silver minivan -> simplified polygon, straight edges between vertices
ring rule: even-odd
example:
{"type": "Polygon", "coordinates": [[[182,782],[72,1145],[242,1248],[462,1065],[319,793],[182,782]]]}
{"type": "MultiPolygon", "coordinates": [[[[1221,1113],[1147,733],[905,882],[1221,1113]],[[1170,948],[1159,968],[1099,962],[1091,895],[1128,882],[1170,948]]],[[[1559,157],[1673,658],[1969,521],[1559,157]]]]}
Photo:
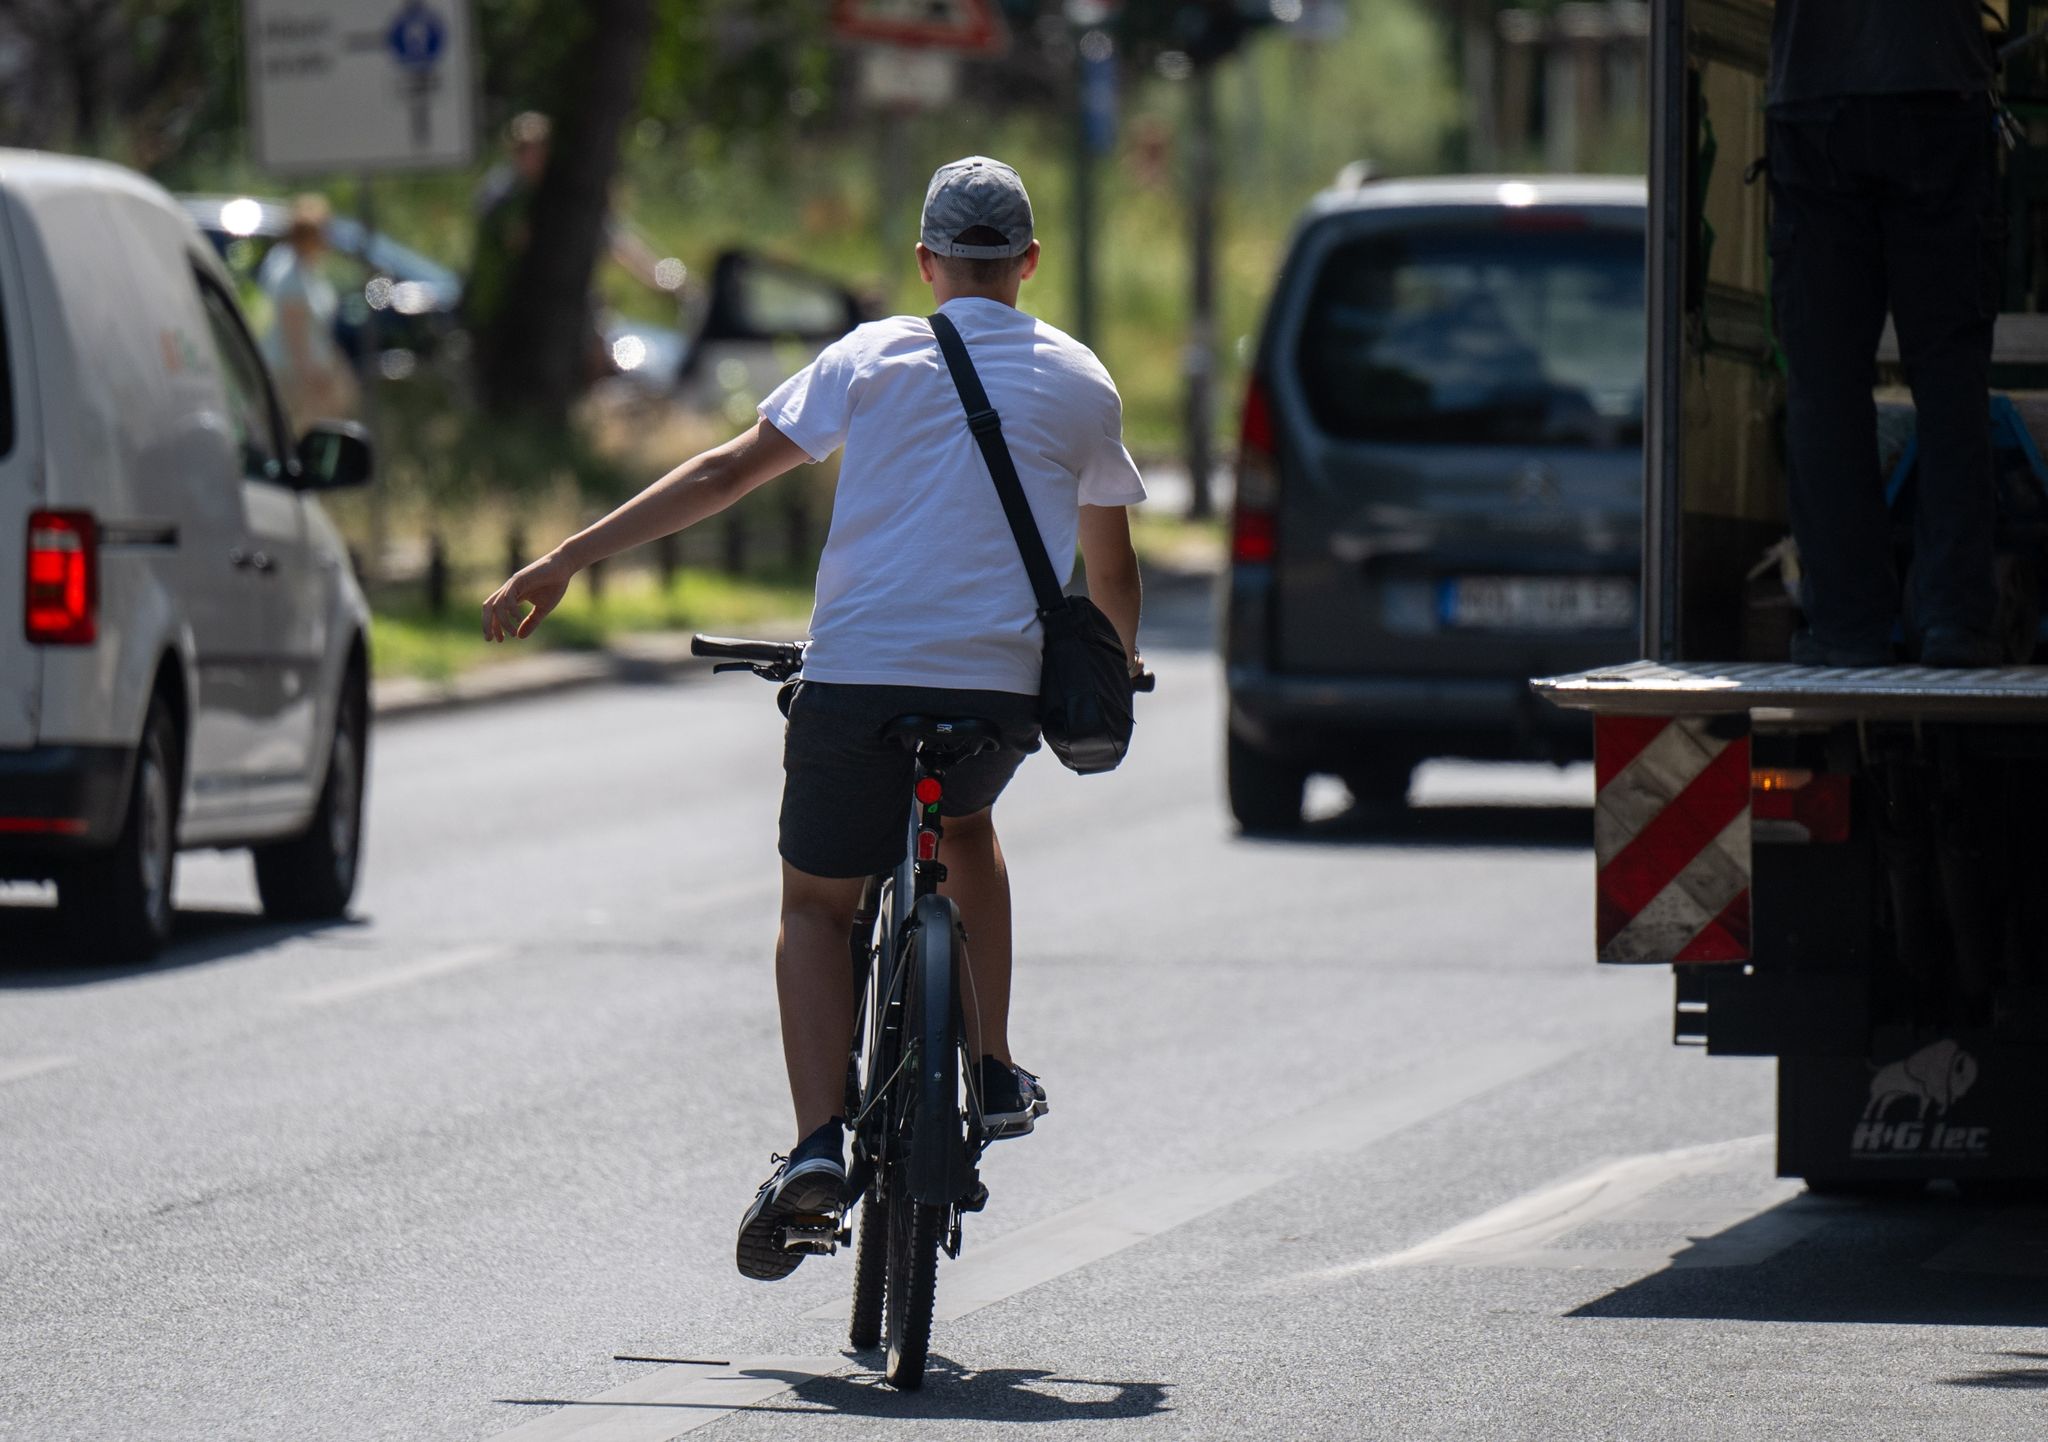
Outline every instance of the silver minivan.
{"type": "Polygon", "coordinates": [[[1248,831],[1298,826],[1310,774],[1339,775],[1361,804],[1400,805],[1417,762],[1432,757],[1568,760],[1591,752],[1585,727],[1532,700],[1526,678],[1608,664],[1634,655],[1642,461],[1645,186],[1637,179],[1463,177],[1363,183],[1319,195],[1298,225],[1268,309],[1244,406],[1224,637],[1229,709],[1226,765],[1231,810],[1248,831]]]}
{"type": "Polygon", "coordinates": [[[268,914],[306,919],[341,915],[355,887],[368,727],[368,610],[318,493],[368,481],[370,456],[358,427],[323,422],[294,437],[214,251],[172,197],[139,175],[102,162],[0,150],[0,879],[56,880],[63,930],[78,960],[131,960],[153,953],[171,932],[174,861],[180,847],[253,848],[260,894],[268,914]]]}

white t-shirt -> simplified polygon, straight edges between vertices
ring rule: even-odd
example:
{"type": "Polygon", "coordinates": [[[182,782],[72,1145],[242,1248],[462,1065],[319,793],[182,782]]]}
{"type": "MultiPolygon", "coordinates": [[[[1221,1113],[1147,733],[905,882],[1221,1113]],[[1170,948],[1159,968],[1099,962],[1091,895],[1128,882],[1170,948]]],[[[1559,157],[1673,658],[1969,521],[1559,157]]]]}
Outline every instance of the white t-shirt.
{"type": "MultiPolygon", "coordinates": [[[[859,326],[760,403],[760,416],[818,461],[845,446],[818,582],[804,676],[819,682],[910,685],[1037,694],[1041,661],[1041,625],[1017,544],[928,321],[922,317],[900,316],[859,326]]],[[[1072,572],[1080,505],[1125,505],[1145,498],[1141,478],[1121,439],[1121,402],[1110,376],[1089,349],[1045,322],[995,300],[957,297],[941,308],[960,332],[1001,427],[1053,567],[1063,584],[1072,572]]]]}

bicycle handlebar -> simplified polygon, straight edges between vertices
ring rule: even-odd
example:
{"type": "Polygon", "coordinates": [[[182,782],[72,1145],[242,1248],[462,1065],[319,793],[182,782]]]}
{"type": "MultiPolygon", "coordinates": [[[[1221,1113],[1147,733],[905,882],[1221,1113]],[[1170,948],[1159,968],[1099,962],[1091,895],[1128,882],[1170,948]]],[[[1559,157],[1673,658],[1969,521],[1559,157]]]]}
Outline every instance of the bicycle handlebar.
{"type": "MultiPolygon", "coordinates": [[[[750,670],[766,679],[785,681],[802,669],[807,643],[726,638],[695,634],[691,641],[691,653],[696,656],[721,659],[731,663],[714,668],[718,670],[750,670]]],[[[1144,670],[1131,679],[1132,691],[1150,693],[1156,689],[1157,676],[1144,670]]]]}

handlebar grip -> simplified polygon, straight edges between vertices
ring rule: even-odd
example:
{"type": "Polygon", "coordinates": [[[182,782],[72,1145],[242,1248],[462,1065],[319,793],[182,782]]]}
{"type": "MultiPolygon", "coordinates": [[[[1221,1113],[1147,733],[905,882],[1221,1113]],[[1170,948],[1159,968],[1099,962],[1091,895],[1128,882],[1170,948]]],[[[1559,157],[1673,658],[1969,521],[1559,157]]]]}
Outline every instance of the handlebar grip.
{"type": "Polygon", "coordinates": [[[1133,692],[1142,692],[1149,693],[1155,691],[1157,679],[1156,674],[1148,671],[1144,671],[1133,677],[1131,683],[1133,692]]]}
{"type": "Polygon", "coordinates": [[[700,657],[717,657],[762,664],[786,663],[801,658],[802,648],[801,643],[730,638],[693,634],[691,641],[691,654],[700,657]]]}

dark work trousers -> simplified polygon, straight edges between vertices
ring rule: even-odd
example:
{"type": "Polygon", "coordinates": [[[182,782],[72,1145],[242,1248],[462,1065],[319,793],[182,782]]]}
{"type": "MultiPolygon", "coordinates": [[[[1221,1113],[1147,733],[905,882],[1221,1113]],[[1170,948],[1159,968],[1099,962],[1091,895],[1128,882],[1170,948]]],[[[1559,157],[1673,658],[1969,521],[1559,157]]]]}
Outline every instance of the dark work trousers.
{"type": "Polygon", "coordinates": [[[1875,352],[1889,308],[1916,405],[1919,449],[1913,609],[1919,630],[1939,624],[1989,636],[1995,612],[1994,545],[1995,501],[1988,419],[1989,365],[2002,259],[1992,111],[1986,95],[1853,96],[1774,109],[1768,119],[1771,296],[1789,369],[1788,440],[1790,517],[1806,582],[1808,621],[1818,640],[1842,647],[1888,644],[1899,607],[1878,452],[1874,400],[1875,352]]]}

